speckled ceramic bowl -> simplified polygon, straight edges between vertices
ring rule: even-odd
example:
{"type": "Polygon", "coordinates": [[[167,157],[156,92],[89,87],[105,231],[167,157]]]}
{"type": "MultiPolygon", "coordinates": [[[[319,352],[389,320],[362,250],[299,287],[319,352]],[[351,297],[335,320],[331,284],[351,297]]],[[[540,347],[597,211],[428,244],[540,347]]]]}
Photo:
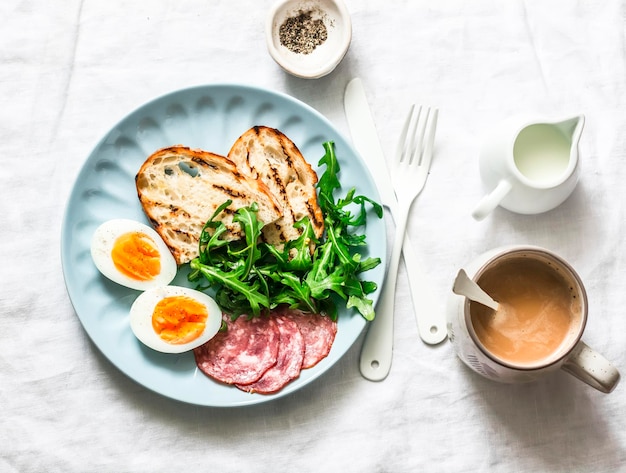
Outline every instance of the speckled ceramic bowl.
{"type": "Polygon", "coordinates": [[[273,59],[287,72],[298,77],[311,79],[323,77],[333,71],[346,54],[351,41],[352,31],[350,15],[344,3],[340,0],[279,0],[270,10],[266,23],[266,39],[269,52],[273,59]]]}

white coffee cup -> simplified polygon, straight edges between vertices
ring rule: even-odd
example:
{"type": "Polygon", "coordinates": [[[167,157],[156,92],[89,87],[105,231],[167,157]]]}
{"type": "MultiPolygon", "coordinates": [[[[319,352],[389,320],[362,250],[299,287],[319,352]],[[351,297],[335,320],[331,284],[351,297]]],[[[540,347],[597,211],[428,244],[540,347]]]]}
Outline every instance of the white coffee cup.
{"type": "Polygon", "coordinates": [[[535,360],[513,360],[489,347],[484,335],[479,336],[481,320],[475,317],[483,315],[477,303],[469,301],[466,297],[451,293],[449,297],[447,309],[447,326],[449,338],[461,360],[474,371],[491,380],[507,383],[517,383],[534,381],[551,372],[561,369],[571,374],[587,384],[604,393],[610,393],[619,382],[620,376],[618,371],[608,360],[585,344],[581,339],[584,331],[588,315],[587,296],[583,283],[574,269],[564,260],[549,250],[534,246],[509,246],[492,250],[481,255],[464,268],[469,277],[481,285],[481,279],[486,282],[488,274],[496,275],[495,270],[506,271],[518,264],[529,264],[545,272],[547,276],[563,282],[564,289],[571,292],[573,314],[560,343],[548,353],[535,360]],[[474,320],[470,311],[474,310],[474,320]]]}
{"type": "Polygon", "coordinates": [[[522,214],[537,214],[553,209],[565,201],[575,188],[579,175],[579,154],[578,145],[584,124],[584,115],[556,121],[537,120],[529,118],[515,117],[505,121],[485,139],[479,155],[479,168],[484,187],[488,192],[473,210],[472,215],[476,220],[482,220],[499,205],[508,210],[522,214]]]}

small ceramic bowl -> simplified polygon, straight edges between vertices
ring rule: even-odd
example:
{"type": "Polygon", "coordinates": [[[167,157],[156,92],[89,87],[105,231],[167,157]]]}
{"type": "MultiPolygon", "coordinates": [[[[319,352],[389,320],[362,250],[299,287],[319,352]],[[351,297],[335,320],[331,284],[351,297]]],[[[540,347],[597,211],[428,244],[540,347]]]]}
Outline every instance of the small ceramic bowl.
{"type": "Polygon", "coordinates": [[[266,39],[269,52],[273,59],[287,72],[297,77],[313,79],[322,77],[332,72],[345,56],[351,42],[352,30],[350,15],[342,0],[279,0],[270,10],[266,23],[266,39]],[[303,42],[303,36],[310,41],[303,42]],[[308,35],[303,31],[311,31],[308,35]],[[325,30],[325,36],[320,29],[325,30]]]}

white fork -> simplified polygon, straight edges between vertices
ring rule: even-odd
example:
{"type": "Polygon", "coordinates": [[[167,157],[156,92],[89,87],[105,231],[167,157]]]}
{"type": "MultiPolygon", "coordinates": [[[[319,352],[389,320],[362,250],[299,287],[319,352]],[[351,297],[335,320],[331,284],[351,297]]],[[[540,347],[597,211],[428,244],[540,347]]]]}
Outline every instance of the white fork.
{"type": "Polygon", "coordinates": [[[394,162],[389,167],[398,203],[398,211],[394,218],[396,223],[395,236],[385,282],[376,310],[376,315],[367,332],[360,356],[360,371],[364,377],[373,381],[380,381],[389,374],[392,359],[395,294],[398,268],[410,209],[413,202],[424,187],[430,167],[438,114],[438,110],[420,107],[413,105],[406,120],[399,141],[394,162]]]}

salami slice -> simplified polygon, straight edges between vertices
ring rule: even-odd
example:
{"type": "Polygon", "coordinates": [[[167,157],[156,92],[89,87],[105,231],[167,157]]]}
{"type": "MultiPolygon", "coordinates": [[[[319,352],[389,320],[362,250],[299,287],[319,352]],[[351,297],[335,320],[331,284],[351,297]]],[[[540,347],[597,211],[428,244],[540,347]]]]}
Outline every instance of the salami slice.
{"type": "Polygon", "coordinates": [[[323,315],[310,313],[297,310],[284,310],[283,315],[296,322],[305,342],[305,354],[302,367],[303,369],[313,367],[329,354],[337,332],[337,323],[328,317],[323,315]]]}
{"type": "Polygon", "coordinates": [[[288,317],[278,315],[274,318],[278,327],[280,343],[278,350],[278,356],[276,364],[267,370],[259,380],[250,384],[237,384],[238,388],[244,391],[252,393],[269,394],[274,393],[280,390],[293,379],[297,378],[300,374],[305,351],[305,346],[303,337],[296,323],[288,317]]]}
{"type": "Polygon", "coordinates": [[[218,333],[214,338],[194,350],[194,354],[197,365],[201,371],[210,377],[227,384],[249,384],[256,381],[271,367],[276,364],[280,337],[278,326],[273,317],[260,317],[249,319],[245,316],[238,317],[235,321],[231,321],[230,317],[224,316],[228,326],[228,331],[218,333]]]}

